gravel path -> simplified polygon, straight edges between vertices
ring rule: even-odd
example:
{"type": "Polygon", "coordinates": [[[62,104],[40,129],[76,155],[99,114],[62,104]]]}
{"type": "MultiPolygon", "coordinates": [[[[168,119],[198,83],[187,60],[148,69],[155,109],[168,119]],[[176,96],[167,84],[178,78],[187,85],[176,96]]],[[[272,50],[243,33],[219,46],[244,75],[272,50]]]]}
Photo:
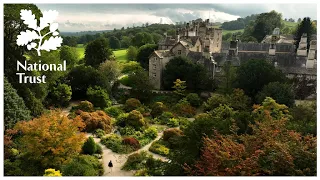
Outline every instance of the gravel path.
{"type": "MultiPolygon", "coordinates": [[[[102,157],[103,166],[106,172],[102,175],[105,176],[132,176],[134,175],[134,171],[129,171],[121,170],[122,166],[124,165],[127,160],[128,156],[135,153],[143,151],[145,151],[153,156],[154,158],[163,160],[164,161],[168,161],[168,159],[167,158],[157,154],[150,152],[149,149],[152,143],[158,140],[162,137],[163,133],[164,132],[159,132],[157,138],[152,141],[148,144],[142,148],[136,151],[129,154],[119,154],[114,152],[106,147],[100,143],[100,138],[93,137],[95,142],[100,144],[102,148],[103,152],[102,157]],[[108,164],[110,160],[111,160],[113,164],[112,172],[111,173],[111,169],[108,168],[108,164]]],[[[68,116],[72,106],[78,105],[81,101],[72,101],[67,108],[62,109],[62,114],[68,116]]],[[[92,136],[94,136],[90,133],[86,133],[86,137],[92,136]]]]}
{"type": "MultiPolygon", "coordinates": [[[[100,144],[103,150],[102,160],[104,169],[105,169],[105,174],[104,172],[103,176],[133,176],[135,171],[131,171],[121,170],[122,167],[125,163],[130,155],[136,153],[143,151],[145,151],[150,154],[153,155],[154,158],[163,160],[164,161],[168,161],[168,159],[167,158],[160,155],[156,154],[153,153],[148,150],[151,145],[153,142],[158,140],[162,137],[163,133],[159,132],[157,138],[152,141],[148,144],[142,148],[129,154],[120,154],[113,152],[102,144],[100,142],[100,138],[98,138],[94,137],[95,142],[100,144]],[[113,165],[112,171],[108,168],[108,164],[110,160],[112,161],[113,165]]],[[[86,134],[87,137],[92,136],[91,132],[86,134]]]]}

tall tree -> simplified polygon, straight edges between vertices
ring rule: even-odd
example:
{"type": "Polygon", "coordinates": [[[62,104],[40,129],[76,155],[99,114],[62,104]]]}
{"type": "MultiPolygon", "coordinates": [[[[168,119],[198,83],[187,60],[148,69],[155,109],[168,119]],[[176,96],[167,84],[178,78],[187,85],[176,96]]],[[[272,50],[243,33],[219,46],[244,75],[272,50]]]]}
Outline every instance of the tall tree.
{"type": "Polygon", "coordinates": [[[203,65],[193,63],[193,62],[188,59],[184,57],[175,57],[175,58],[168,62],[164,71],[163,79],[164,83],[164,87],[167,89],[171,89],[173,86],[173,82],[175,82],[177,78],[183,81],[186,81],[187,89],[191,90],[195,90],[208,89],[208,84],[211,82],[208,74],[207,71],[203,65]]]}
{"type": "Polygon", "coordinates": [[[235,67],[232,66],[230,61],[229,61],[225,63],[222,69],[223,69],[223,77],[219,79],[221,80],[221,81],[218,88],[222,93],[229,94],[232,92],[235,78],[236,78],[236,71],[235,67]]]}
{"type": "Polygon", "coordinates": [[[111,93],[111,88],[113,84],[118,78],[120,75],[120,68],[117,62],[115,61],[107,61],[99,65],[99,67],[98,70],[101,77],[101,84],[100,86],[107,89],[108,92],[111,93]]]}
{"type": "Polygon", "coordinates": [[[144,69],[148,71],[149,69],[149,57],[153,51],[158,49],[156,48],[159,47],[155,44],[147,44],[142,46],[138,49],[138,53],[136,58],[137,62],[139,62],[144,69]]]}
{"type": "Polygon", "coordinates": [[[118,38],[114,36],[110,36],[112,37],[109,37],[110,48],[113,49],[117,49],[121,48],[121,46],[120,42],[118,38]]]}
{"type": "Polygon", "coordinates": [[[65,60],[67,64],[67,66],[72,67],[76,64],[79,59],[79,55],[76,49],[76,48],[65,45],[60,48],[60,57],[61,61],[64,61],[65,60]]]}
{"type": "MultiPolygon", "coordinates": [[[[16,43],[17,37],[21,31],[25,31],[29,29],[27,25],[23,21],[20,16],[20,12],[22,9],[31,10],[35,17],[38,22],[42,15],[41,11],[36,5],[32,4],[5,4],[4,7],[4,74],[13,87],[17,90],[18,95],[24,99],[26,105],[31,111],[31,115],[40,115],[37,113],[40,113],[39,109],[32,109],[32,107],[37,107],[42,106],[42,101],[46,95],[46,84],[31,84],[19,83],[19,79],[16,74],[17,61],[20,61],[22,64],[26,59],[25,54],[26,46],[17,46],[16,43]]],[[[25,72],[27,76],[34,75],[40,75],[39,72],[32,71],[34,72],[25,72]]]]}
{"type": "Polygon", "coordinates": [[[133,46],[129,46],[129,48],[127,50],[127,55],[128,59],[132,61],[136,59],[138,53],[138,49],[137,48],[133,46]]]}
{"type": "Polygon", "coordinates": [[[13,128],[14,125],[19,121],[25,120],[29,120],[31,118],[29,109],[25,106],[25,104],[23,100],[17,93],[17,92],[11,85],[7,80],[6,76],[4,79],[4,125],[5,129],[8,129],[13,128]]]}
{"type": "Polygon", "coordinates": [[[151,95],[152,86],[150,82],[148,72],[142,69],[140,69],[136,71],[129,74],[128,78],[129,80],[132,84],[131,95],[144,102],[148,101],[151,95]]]}
{"type": "Polygon", "coordinates": [[[271,82],[275,82],[277,81],[282,82],[285,80],[285,76],[278,70],[273,66],[271,64],[264,60],[253,60],[253,59],[241,64],[241,65],[237,70],[237,76],[235,81],[236,83],[236,87],[237,87],[244,90],[246,94],[250,96],[252,98],[254,98],[259,91],[261,91],[264,86],[265,85],[271,82]]]}
{"type": "Polygon", "coordinates": [[[100,74],[97,70],[90,66],[88,66],[80,65],[73,68],[69,73],[67,78],[68,82],[72,89],[72,98],[77,99],[82,99],[86,97],[86,92],[89,87],[92,86],[92,87],[96,85],[98,86],[102,84],[102,78],[100,74]]]}
{"type": "Polygon", "coordinates": [[[305,17],[299,24],[295,33],[295,41],[296,49],[298,48],[301,38],[301,37],[305,32],[307,35],[307,48],[309,48],[310,44],[310,38],[313,33],[316,33],[315,27],[312,24],[312,22],[310,18],[309,17],[305,17]]]}
{"type": "Polygon", "coordinates": [[[261,42],[265,36],[272,33],[272,32],[275,28],[279,28],[281,29],[283,25],[282,22],[282,17],[281,13],[277,13],[275,10],[272,11],[268,13],[262,13],[258,16],[256,20],[255,19],[254,29],[252,33],[252,36],[258,40],[258,42],[261,42]]]}
{"type": "Polygon", "coordinates": [[[109,43],[107,39],[103,38],[99,38],[91,42],[86,46],[85,53],[85,64],[96,68],[97,67],[103,62],[109,59],[109,57],[112,53],[112,52],[109,48],[109,43]]]}
{"type": "Polygon", "coordinates": [[[278,82],[271,82],[263,87],[262,91],[261,91],[258,93],[256,98],[258,103],[261,103],[267,97],[271,97],[275,100],[280,104],[284,104],[288,106],[288,107],[292,107],[294,104],[294,94],[292,89],[292,85],[278,82]]]}

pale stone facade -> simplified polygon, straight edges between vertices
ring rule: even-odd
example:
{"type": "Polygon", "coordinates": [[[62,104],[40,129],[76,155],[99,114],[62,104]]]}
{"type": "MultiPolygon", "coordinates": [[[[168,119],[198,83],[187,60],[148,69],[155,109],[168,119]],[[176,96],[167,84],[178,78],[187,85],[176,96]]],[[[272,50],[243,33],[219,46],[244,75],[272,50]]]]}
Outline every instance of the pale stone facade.
{"type": "Polygon", "coordinates": [[[184,56],[190,59],[195,63],[200,63],[207,69],[212,78],[223,76],[222,67],[228,60],[234,66],[240,66],[240,64],[250,59],[264,59],[268,61],[283,72],[288,78],[297,77],[305,77],[308,79],[316,79],[317,69],[316,71],[317,45],[316,36],[312,34],[309,49],[307,49],[307,35],[303,34],[296,52],[293,38],[289,36],[281,36],[279,28],[275,28],[272,35],[267,35],[261,43],[242,43],[234,36],[230,42],[222,42],[222,30],[220,29],[209,27],[209,20],[203,21],[198,19],[187,24],[185,28],[177,29],[175,37],[167,37],[159,42],[159,50],[154,51],[149,58],[149,77],[154,86],[155,89],[162,89],[162,82],[163,72],[167,63],[176,56],[184,56]]]}
{"type": "Polygon", "coordinates": [[[200,19],[187,24],[186,28],[177,29],[175,37],[166,37],[158,43],[158,50],[154,51],[149,57],[149,77],[155,89],[162,89],[162,82],[163,72],[167,63],[172,59],[177,56],[181,56],[186,57],[190,59],[195,63],[199,63],[205,66],[205,67],[213,78],[215,71],[215,64],[216,64],[211,55],[214,52],[218,53],[221,51],[222,41],[222,30],[220,29],[209,27],[209,20],[203,21],[200,19]]]}

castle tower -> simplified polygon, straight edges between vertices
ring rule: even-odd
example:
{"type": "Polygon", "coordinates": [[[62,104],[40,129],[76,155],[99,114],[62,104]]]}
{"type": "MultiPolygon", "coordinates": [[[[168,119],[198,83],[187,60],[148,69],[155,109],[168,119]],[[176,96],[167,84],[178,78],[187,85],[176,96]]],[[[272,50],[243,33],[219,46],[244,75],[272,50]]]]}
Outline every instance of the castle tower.
{"type": "Polygon", "coordinates": [[[275,28],[271,37],[271,41],[269,49],[269,55],[271,56],[275,56],[276,50],[276,44],[277,42],[280,38],[280,30],[279,28],[275,28]]]}
{"type": "Polygon", "coordinates": [[[307,35],[305,32],[301,37],[301,38],[297,51],[297,56],[302,56],[306,57],[307,55],[307,35]]]}

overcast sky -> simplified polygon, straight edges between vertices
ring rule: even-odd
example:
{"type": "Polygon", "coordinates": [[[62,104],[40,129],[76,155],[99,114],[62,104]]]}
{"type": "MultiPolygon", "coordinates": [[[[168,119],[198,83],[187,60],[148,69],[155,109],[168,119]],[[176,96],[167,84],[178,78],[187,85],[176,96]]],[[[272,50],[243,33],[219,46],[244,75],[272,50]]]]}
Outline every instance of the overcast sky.
{"type": "Polygon", "coordinates": [[[253,14],[268,12],[272,10],[282,13],[283,18],[292,18],[296,19],[308,16],[315,20],[317,16],[317,4],[36,4],[42,11],[47,10],[56,10],[60,13],[57,21],[59,24],[59,30],[71,32],[95,30],[106,30],[130,26],[131,28],[135,24],[136,26],[148,22],[149,24],[156,23],[169,23],[173,24],[180,21],[188,21],[200,18],[207,19],[210,17],[210,22],[221,22],[233,20],[253,14]]]}

